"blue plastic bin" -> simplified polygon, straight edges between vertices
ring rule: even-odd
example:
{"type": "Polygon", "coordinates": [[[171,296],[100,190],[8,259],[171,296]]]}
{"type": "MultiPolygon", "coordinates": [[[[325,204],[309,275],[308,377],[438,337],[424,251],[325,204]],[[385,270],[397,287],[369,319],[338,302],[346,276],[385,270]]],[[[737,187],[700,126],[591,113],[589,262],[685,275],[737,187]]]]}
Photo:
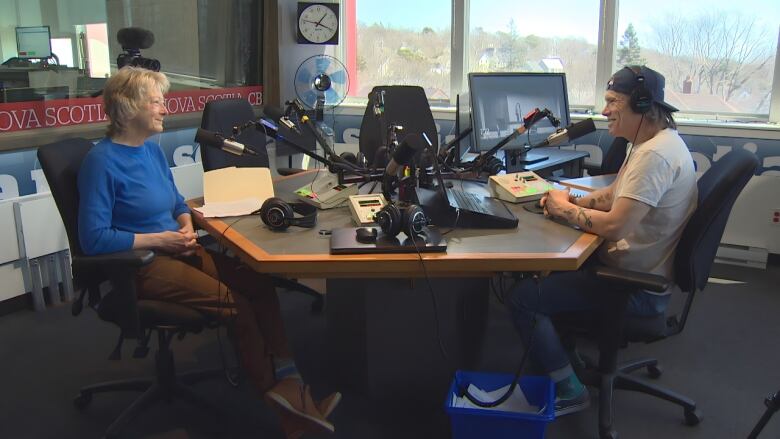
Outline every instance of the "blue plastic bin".
{"type": "Polygon", "coordinates": [[[458,384],[465,386],[472,384],[488,392],[498,389],[510,383],[515,377],[511,374],[503,374],[457,371],[444,405],[451,421],[453,439],[480,439],[484,438],[499,439],[544,439],[547,425],[554,420],[554,385],[547,376],[527,376],[521,377],[519,385],[531,405],[545,406],[542,414],[519,413],[496,410],[484,410],[468,408],[452,407],[452,400],[458,384]]]}

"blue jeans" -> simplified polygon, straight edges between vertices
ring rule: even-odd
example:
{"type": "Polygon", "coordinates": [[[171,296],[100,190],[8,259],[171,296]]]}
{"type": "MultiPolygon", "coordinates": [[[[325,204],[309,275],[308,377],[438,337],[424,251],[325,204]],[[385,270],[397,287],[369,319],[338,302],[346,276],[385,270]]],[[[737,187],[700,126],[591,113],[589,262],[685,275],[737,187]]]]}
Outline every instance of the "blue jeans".
{"type": "MultiPolygon", "coordinates": [[[[513,287],[510,303],[513,322],[524,343],[528,343],[535,313],[536,321],[532,350],[529,354],[534,364],[547,374],[569,368],[569,358],[551,321],[550,316],[565,312],[599,312],[605,305],[603,292],[613,287],[607,282],[597,278],[585,269],[581,271],[555,273],[541,280],[540,285],[532,279],[524,279],[516,283],[513,287]],[[540,293],[537,288],[542,288],[540,293]]],[[[631,315],[652,316],[664,313],[671,295],[658,296],[638,290],[629,298],[628,311],[631,315]]]]}

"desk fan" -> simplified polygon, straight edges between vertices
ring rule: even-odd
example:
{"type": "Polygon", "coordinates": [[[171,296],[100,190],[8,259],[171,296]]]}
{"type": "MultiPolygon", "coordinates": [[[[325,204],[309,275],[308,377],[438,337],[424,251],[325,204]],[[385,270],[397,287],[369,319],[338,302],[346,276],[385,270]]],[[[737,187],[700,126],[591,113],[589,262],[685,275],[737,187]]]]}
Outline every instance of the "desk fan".
{"type": "Polygon", "coordinates": [[[315,111],[315,120],[319,122],[323,121],[323,112],[326,107],[332,108],[338,106],[346,97],[349,86],[349,75],[344,65],[337,59],[328,55],[315,55],[308,58],[301,63],[296,72],[294,85],[297,97],[306,107],[315,111]]]}

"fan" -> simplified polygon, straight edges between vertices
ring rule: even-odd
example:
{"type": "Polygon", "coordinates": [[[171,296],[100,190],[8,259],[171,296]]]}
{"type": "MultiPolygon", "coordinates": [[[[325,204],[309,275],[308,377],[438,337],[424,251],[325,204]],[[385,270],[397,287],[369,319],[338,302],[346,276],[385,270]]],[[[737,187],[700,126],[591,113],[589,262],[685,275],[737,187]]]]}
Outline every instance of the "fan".
{"type": "Polygon", "coordinates": [[[345,99],[349,86],[349,75],[344,65],[337,59],[328,55],[316,55],[308,58],[301,63],[296,72],[295,79],[295,88],[296,94],[300,101],[309,108],[315,110],[317,120],[322,121],[322,113],[325,107],[334,107],[338,105],[345,99]]]}

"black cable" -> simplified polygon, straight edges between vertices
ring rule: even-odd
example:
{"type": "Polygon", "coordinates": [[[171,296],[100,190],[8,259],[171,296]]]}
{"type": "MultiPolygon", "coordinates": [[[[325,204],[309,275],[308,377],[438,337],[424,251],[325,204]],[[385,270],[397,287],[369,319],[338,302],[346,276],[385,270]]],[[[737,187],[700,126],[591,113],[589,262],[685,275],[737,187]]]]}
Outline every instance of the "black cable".
{"type": "MultiPolygon", "coordinates": [[[[216,328],[219,351],[220,358],[225,376],[227,382],[233,387],[238,387],[239,383],[232,378],[228,370],[227,362],[225,357],[220,329],[221,325],[216,328]]],[[[217,304],[219,309],[223,309],[223,295],[220,287],[223,283],[221,279],[220,271],[215,263],[217,278],[217,294],[218,300],[217,304]]],[[[242,216],[237,219],[228,225],[225,229],[220,232],[221,237],[226,239],[225,236],[226,232],[237,223],[248,216],[242,216]]],[[[227,308],[228,291],[229,287],[227,284],[224,284],[226,288],[224,294],[224,307],[227,308]]],[[[226,255],[227,247],[222,241],[218,241],[223,255],[226,255]]],[[[232,307],[230,318],[235,318],[236,308],[232,307]]]]}
{"type": "Polygon", "coordinates": [[[467,398],[472,403],[480,407],[487,408],[495,407],[506,401],[512,394],[517,386],[529,353],[532,349],[533,345],[538,312],[541,304],[541,281],[536,275],[535,278],[537,285],[537,305],[533,317],[527,345],[515,374],[512,382],[503,395],[494,401],[486,402],[481,401],[468,392],[468,385],[464,385],[458,382],[456,377],[455,386],[458,392],[458,396],[467,398]]]}
{"type": "Polygon", "coordinates": [[[438,312],[438,302],[427,271],[422,254],[417,245],[416,239],[417,235],[413,231],[410,223],[407,233],[412,242],[423,270],[425,280],[427,284],[432,302],[434,315],[435,333],[435,337],[437,341],[442,358],[446,361],[449,361],[449,356],[441,337],[440,328],[440,324],[438,312]]]}

